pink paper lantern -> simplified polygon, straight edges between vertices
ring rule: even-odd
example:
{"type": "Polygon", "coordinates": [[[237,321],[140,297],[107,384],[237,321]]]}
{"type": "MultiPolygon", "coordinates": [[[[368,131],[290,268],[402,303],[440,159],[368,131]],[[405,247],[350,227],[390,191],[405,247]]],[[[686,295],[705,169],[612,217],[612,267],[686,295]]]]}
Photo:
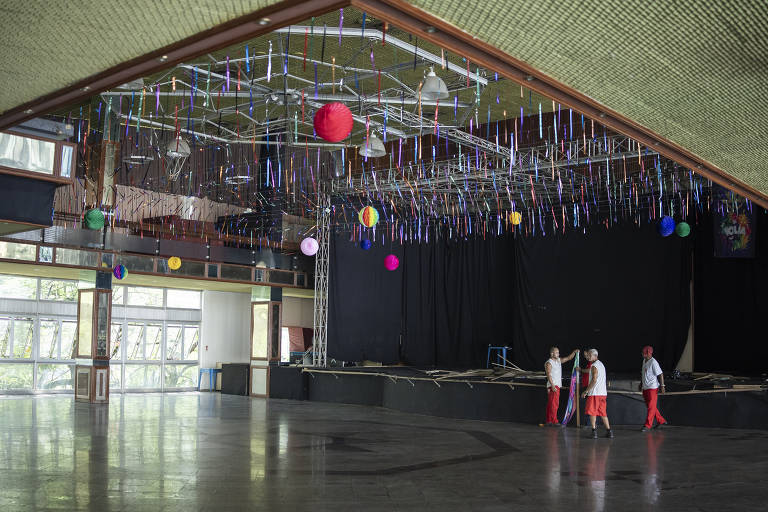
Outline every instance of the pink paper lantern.
{"type": "Polygon", "coordinates": [[[318,244],[317,240],[311,237],[306,237],[308,238],[303,239],[300,245],[301,252],[305,255],[310,256],[314,256],[317,252],[319,248],[319,244],[318,244]]]}
{"type": "Polygon", "coordinates": [[[396,270],[399,266],[399,259],[395,255],[391,254],[386,256],[384,262],[385,267],[388,271],[392,271],[396,270]]]}

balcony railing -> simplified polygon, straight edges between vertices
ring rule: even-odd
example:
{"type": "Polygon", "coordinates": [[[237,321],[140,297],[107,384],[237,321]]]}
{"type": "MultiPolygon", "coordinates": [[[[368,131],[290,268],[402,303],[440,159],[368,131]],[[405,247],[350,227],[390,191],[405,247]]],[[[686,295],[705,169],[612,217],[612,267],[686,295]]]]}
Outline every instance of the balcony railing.
{"type": "MultiPolygon", "coordinates": [[[[175,277],[180,278],[287,287],[306,288],[310,285],[307,272],[255,265],[246,265],[187,258],[181,255],[182,263],[180,268],[174,271],[167,267],[168,257],[163,255],[149,255],[102,249],[75,247],[48,243],[4,238],[0,240],[0,261],[96,270],[111,269],[120,264],[124,265],[129,273],[175,277]]],[[[259,262],[259,251],[250,251],[226,248],[218,248],[212,254],[223,255],[227,250],[236,251],[239,257],[250,252],[254,262],[259,262]]]]}

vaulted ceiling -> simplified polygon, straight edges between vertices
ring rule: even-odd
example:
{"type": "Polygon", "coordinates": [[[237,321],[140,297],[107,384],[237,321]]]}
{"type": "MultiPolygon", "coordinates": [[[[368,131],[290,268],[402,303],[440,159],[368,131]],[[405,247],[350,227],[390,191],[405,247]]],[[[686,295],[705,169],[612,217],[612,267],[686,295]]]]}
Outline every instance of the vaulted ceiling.
{"type": "MultiPolygon", "coordinates": [[[[454,26],[619,115],[717,167],[764,198],[768,196],[768,142],[763,123],[768,117],[768,4],[759,0],[728,0],[713,2],[650,0],[634,6],[615,0],[585,0],[573,3],[553,0],[498,0],[469,3],[463,0],[388,0],[374,3],[420,9],[454,26]]],[[[260,16],[279,6],[294,9],[301,2],[265,0],[199,0],[195,2],[141,0],[92,2],[73,0],[58,2],[0,0],[0,46],[0,116],[111,68],[152,53],[189,38],[203,39],[215,27],[234,23],[258,11],[260,16]]],[[[330,10],[349,3],[315,0],[312,8],[330,10]]],[[[351,2],[364,11],[366,2],[351,2]]]]}

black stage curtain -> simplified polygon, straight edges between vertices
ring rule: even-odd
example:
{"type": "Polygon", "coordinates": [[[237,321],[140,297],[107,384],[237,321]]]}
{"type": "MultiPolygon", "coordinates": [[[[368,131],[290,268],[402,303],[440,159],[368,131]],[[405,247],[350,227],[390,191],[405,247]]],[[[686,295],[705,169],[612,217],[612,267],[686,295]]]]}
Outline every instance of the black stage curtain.
{"type": "Polygon", "coordinates": [[[517,238],[516,308],[514,338],[514,362],[525,369],[542,369],[551,345],[558,345],[562,356],[576,348],[595,348],[609,372],[638,372],[641,364],[641,348],[645,345],[655,346],[655,356],[665,370],[673,370],[685,346],[690,320],[690,258],[689,241],[673,235],[666,238],[659,236],[654,226],[618,226],[610,229],[594,228],[585,234],[574,232],[556,236],[517,238]]]}
{"type": "Polygon", "coordinates": [[[365,252],[345,236],[332,237],[328,339],[328,356],[347,361],[368,359],[389,363],[401,362],[412,365],[460,368],[485,366],[488,345],[513,346],[512,361],[525,369],[542,369],[551,344],[559,345],[563,354],[574,348],[596,347],[609,372],[639,372],[642,345],[652,344],[664,369],[673,369],[684,348],[690,321],[690,240],[659,236],[652,226],[641,228],[628,226],[555,236],[524,238],[491,237],[459,241],[441,239],[427,243],[394,244],[392,251],[377,245],[365,252]],[[397,272],[387,272],[383,267],[384,256],[393,251],[402,261],[397,272]]]}
{"type": "Polygon", "coordinates": [[[512,313],[514,309],[514,283],[515,261],[514,240],[510,237],[488,237],[459,241],[442,239],[434,242],[406,244],[404,248],[402,317],[404,329],[402,360],[411,365],[455,368],[464,367],[480,368],[485,366],[488,346],[512,345],[512,313]]]}
{"type": "Polygon", "coordinates": [[[349,241],[349,235],[333,234],[330,238],[328,336],[327,346],[328,357],[346,361],[356,361],[369,360],[395,364],[398,360],[398,350],[401,327],[402,263],[402,253],[400,244],[385,248],[380,244],[374,244],[370,250],[362,250],[357,243],[349,241]],[[391,252],[401,259],[400,269],[393,272],[386,271],[383,263],[385,256],[391,252]]]}
{"type": "Polygon", "coordinates": [[[694,302],[695,316],[694,368],[698,371],[716,371],[750,373],[765,372],[768,367],[768,345],[765,341],[766,331],[763,317],[768,310],[768,215],[762,208],[757,213],[755,236],[755,258],[714,258],[713,215],[705,214],[696,225],[694,232],[695,236],[694,302]]]}
{"type": "Polygon", "coordinates": [[[0,202],[0,219],[48,226],[52,226],[52,221],[54,197],[57,183],[12,175],[0,174],[0,190],[4,190],[3,198],[0,202]]]}

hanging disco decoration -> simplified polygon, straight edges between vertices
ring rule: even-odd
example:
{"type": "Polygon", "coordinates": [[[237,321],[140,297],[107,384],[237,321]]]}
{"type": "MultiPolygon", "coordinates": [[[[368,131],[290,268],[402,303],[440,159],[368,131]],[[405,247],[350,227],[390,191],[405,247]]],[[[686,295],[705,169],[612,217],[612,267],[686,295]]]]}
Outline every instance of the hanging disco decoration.
{"type": "Polygon", "coordinates": [[[300,245],[300,249],[303,254],[307,256],[314,256],[318,252],[319,246],[317,240],[311,237],[306,237],[301,241],[300,245]]]}
{"type": "Polygon", "coordinates": [[[172,270],[178,270],[181,266],[182,262],[180,258],[176,256],[172,256],[174,257],[171,257],[167,260],[168,268],[172,270]]]}
{"type": "Polygon", "coordinates": [[[86,212],[84,217],[85,225],[88,229],[95,230],[99,230],[103,228],[105,223],[105,218],[104,214],[101,210],[97,209],[91,209],[86,212]]]}
{"type": "Polygon", "coordinates": [[[396,270],[399,266],[399,259],[394,254],[390,254],[385,257],[384,264],[386,270],[391,271],[396,270]]]}
{"type": "Polygon", "coordinates": [[[328,142],[337,143],[348,137],[351,132],[354,121],[351,112],[347,106],[339,102],[335,102],[324,105],[316,112],[314,118],[314,128],[317,135],[328,142]]]}
{"type": "Polygon", "coordinates": [[[364,226],[370,228],[374,226],[378,223],[379,217],[378,211],[373,207],[367,206],[358,211],[358,218],[360,223],[364,226]]]}
{"type": "Polygon", "coordinates": [[[686,222],[682,221],[684,222],[679,222],[675,228],[675,232],[678,236],[682,238],[687,237],[690,233],[691,229],[690,225],[686,222]]]}
{"type": "Polygon", "coordinates": [[[675,222],[673,218],[669,216],[665,216],[660,219],[658,226],[658,230],[659,234],[663,237],[667,237],[671,235],[675,230],[675,222]]]}
{"type": "Polygon", "coordinates": [[[127,276],[128,272],[125,266],[121,264],[118,264],[113,270],[113,274],[116,279],[121,280],[125,277],[127,276]]]}

